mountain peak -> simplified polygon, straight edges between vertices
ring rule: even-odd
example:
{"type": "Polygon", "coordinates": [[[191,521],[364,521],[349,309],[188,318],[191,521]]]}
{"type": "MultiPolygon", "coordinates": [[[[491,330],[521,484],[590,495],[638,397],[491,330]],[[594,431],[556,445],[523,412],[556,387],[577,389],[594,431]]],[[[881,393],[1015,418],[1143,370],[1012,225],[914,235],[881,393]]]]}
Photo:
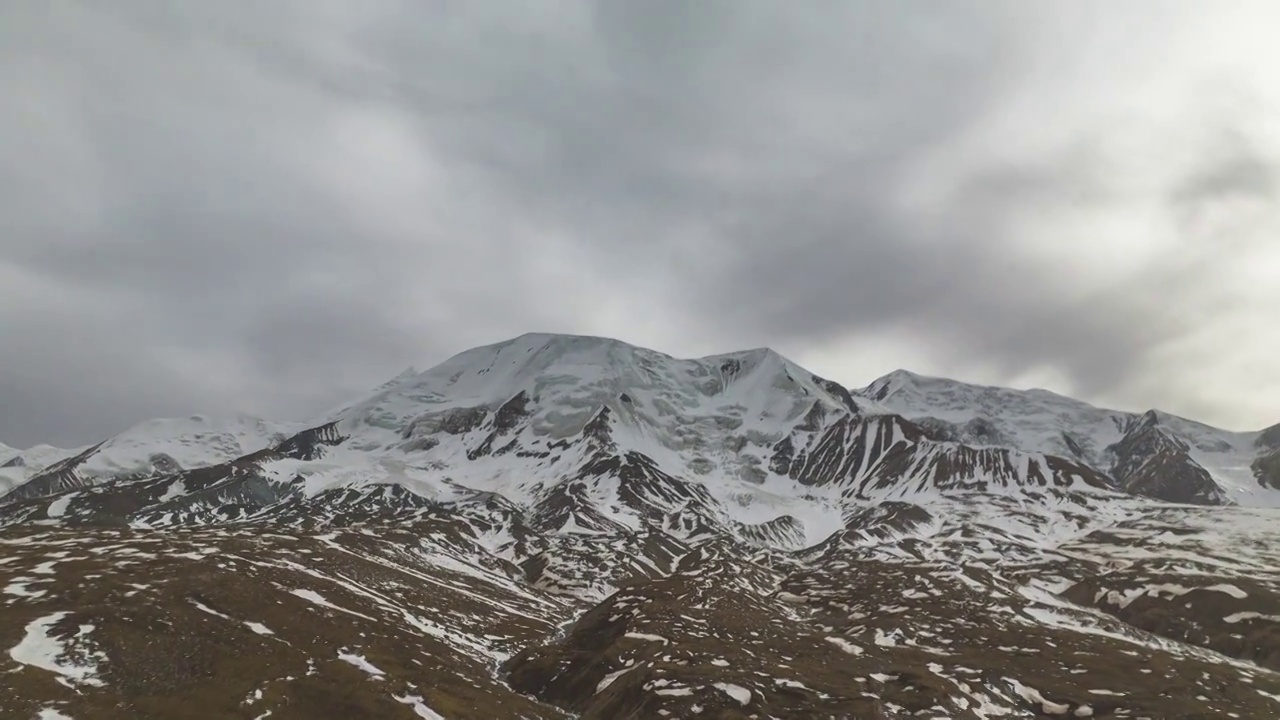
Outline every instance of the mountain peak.
{"type": "Polygon", "coordinates": [[[1140,427],[1148,428],[1149,427],[1155,427],[1161,424],[1161,414],[1154,409],[1149,409],[1141,415],[1137,422],[1140,427]]]}
{"type": "Polygon", "coordinates": [[[890,382],[913,383],[919,382],[928,379],[927,376],[908,370],[904,368],[899,368],[888,373],[877,379],[875,382],[890,382]]]}
{"type": "Polygon", "coordinates": [[[942,379],[925,376],[905,369],[897,369],[878,378],[861,390],[861,394],[876,401],[883,401],[894,395],[907,390],[913,389],[932,382],[938,382],[942,379]]]}
{"type": "Polygon", "coordinates": [[[527,352],[559,351],[620,350],[640,351],[644,349],[615,338],[581,334],[572,334],[537,332],[530,332],[484,347],[493,348],[507,348],[518,347],[527,352]]]}
{"type": "Polygon", "coordinates": [[[603,336],[527,333],[511,339],[465,351],[424,372],[383,385],[365,399],[335,411],[323,421],[335,421],[370,444],[402,442],[393,436],[411,431],[412,426],[432,427],[440,414],[470,413],[479,419],[520,395],[527,401],[531,433],[560,439],[578,432],[598,409],[625,401],[628,406],[623,414],[634,422],[662,425],[660,443],[675,447],[682,442],[668,436],[667,419],[680,412],[708,417],[728,415],[724,422],[759,422],[766,418],[794,418],[808,411],[818,399],[835,411],[856,411],[856,405],[845,389],[814,376],[775,351],[764,347],[685,360],[603,336]]]}
{"type": "Polygon", "coordinates": [[[791,361],[770,347],[758,347],[698,357],[682,357],[643,347],[615,338],[591,335],[537,332],[529,332],[510,339],[464,352],[457,357],[484,350],[495,351],[518,348],[527,353],[570,353],[613,352],[623,356],[629,353],[672,359],[709,361],[715,359],[728,358],[761,360],[767,358],[776,358],[794,365],[791,361]]]}

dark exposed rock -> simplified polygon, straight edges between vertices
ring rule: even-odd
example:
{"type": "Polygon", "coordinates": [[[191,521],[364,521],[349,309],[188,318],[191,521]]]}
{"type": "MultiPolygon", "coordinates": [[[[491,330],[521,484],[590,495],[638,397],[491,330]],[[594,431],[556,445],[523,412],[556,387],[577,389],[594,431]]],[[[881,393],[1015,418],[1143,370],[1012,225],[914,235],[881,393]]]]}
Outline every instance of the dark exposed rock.
{"type": "Polygon", "coordinates": [[[796,426],[796,430],[808,432],[816,432],[821,429],[823,422],[827,416],[827,412],[825,406],[820,402],[815,401],[801,423],[796,426]]]}
{"type": "Polygon", "coordinates": [[[844,525],[846,530],[862,536],[882,540],[906,534],[931,522],[934,518],[926,509],[916,504],[899,501],[886,501],[874,506],[865,507],[846,513],[844,517],[844,525]]]}
{"type": "Polygon", "coordinates": [[[912,421],[921,431],[925,437],[936,442],[960,442],[961,438],[957,428],[951,423],[935,418],[917,418],[912,421]]]}
{"type": "Polygon", "coordinates": [[[504,445],[495,450],[493,454],[496,456],[501,456],[509,454],[516,451],[519,446],[519,439],[513,438],[504,445]]]}
{"type": "Polygon", "coordinates": [[[83,487],[88,483],[77,474],[76,470],[102,446],[99,444],[87,449],[78,455],[63,460],[47,468],[24,483],[0,498],[0,504],[9,503],[53,495],[64,491],[83,487]]]}
{"type": "Polygon", "coordinates": [[[964,427],[964,434],[967,441],[987,445],[1008,444],[1007,440],[989,419],[978,417],[967,422],[964,427]]]}
{"type": "Polygon", "coordinates": [[[1110,450],[1115,458],[1111,471],[1118,486],[1128,492],[1171,502],[1211,505],[1223,504],[1227,497],[1207,471],[1190,456],[1188,445],[1160,428],[1155,412],[1149,412],[1130,425],[1128,434],[1110,450]]]}
{"type": "Polygon", "coordinates": [[[439,419],[438,430],[453,435],[461,435],[476,429],[483,423],[488,413],[484,407],[473,407],[471,408],[460,408],[449,411],[439,419]]]}
{"type": "Polygon", "coordinates": [[[600,443],[612,445],[612,441],[610,425],[611,411],[607,406],[602,406],[589,422],[585,425],[582,431],[582,436],[600,443]]]}
{"type": "Polygon", "coordinates": [[[742,364],[738,359],[731,358],[723,361],[719,368],[721,375],[725,377],[726,384],[731,381],[741,372],[742,364]]]}
{"type": "Polygon", "coordinates": [[[169,455],[162,453],[151,454],[149,461],[153,474],[171,474],[180,472],[184,469],[176,460],[169,455]]]}
{"type": "Polygon", "coordinates": [[[846,485],[855,493],[892,487],[908,482],[922,490],[929,488],[979,490],[1008,486],[1042,487],[1047,486],[1069,486],[1077,482],[1107,489],[1113,485],[1107,478],[1086,465],[1054,456],[1025,456],[1001,447],[974,447],[931,439],[930,432],[897,416],[877,416],[863,419],[845,415],[829,425],[822,433],[793,434],[775,444],[770,460],[770,469],[807,485],[846,485]]]}
{"type": "Polygon", "coordinates": [[[838,383],[817,376],[813,376],[814,382],[829,393],[839,398],[847,410],[851,413],[856,415],[861,412],[860,408],[848,389],[838,383]]]}
{"type": "Polygon", "coordinates": [[[312,460],[322,456],[324,447],[337,445],[346,439],[338,430],[336,423],[330,423],[316,427],[308,429],[298,433],[274,448],[274,453],[281,456],[302,460],[312,460]]]}
{"type": "Polygon", "coordinates": [[[1280,490],[1280,449],[1275,452],[1257,458],[1252,465],[1254,476],[1262,486],[1280,490]]]}
{"type": "Polygon", "coordinates": [[[1079,440],[1069,433],[1063,432],[1062,438],[1065,445],[1075,458],[1079,460],[1085,459],[1085,452],[1079,440]]]}
{"type": "Polygon", "coordinates": [[[1280,450],[1280,424],[1276,424],[1262,431],[1255,442],[1257,448],[1280,450]]]}
{"type": "Polygon", "coordinates": [[[530,415],[529,405],[530,399],[526,391],[521,391],[506,402],[495,412],[494,426],[498,432],[504,434],[513,430],[525,419],[530,415]]]}
{"type": "Polygon", "coordinates": [[[467,455],[468,460],[473,461],[481,457],[487,456],[491,454],[493,444],[498,434],[496,430],[489,433],[477,447],[468,450],[467,455]]]}
{"type": "Polygon", "coordinates": [[[796,450],[791,436],[787,436],[777,443],[774,447],[769,466],[771,471],[780,475],[790,475],[792,465],[795,460],[796,450]]]}
{"type": "Polygon", "coordinates": [[[758,544],[763,547],[801,548],[806,540],[806,534],[803,522],[791,515],[783,515],[768,521],[749,525],[745,524],[736,525],[739,534],[745,542],[758,544]]]}

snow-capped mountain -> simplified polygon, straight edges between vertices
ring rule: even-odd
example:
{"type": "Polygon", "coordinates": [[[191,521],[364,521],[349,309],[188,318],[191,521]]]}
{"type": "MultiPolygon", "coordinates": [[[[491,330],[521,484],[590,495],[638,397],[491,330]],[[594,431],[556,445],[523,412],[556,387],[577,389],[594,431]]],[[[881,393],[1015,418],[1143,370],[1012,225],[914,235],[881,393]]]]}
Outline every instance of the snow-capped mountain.
{"type": "Polygon", "coordinates": [[[158,477],[226,463],[277,447],[301,430],[334,438],[320,458],[268,453],[253,463],[278,493],[289,487],[308,497],[324,490],[392,484],[435,503],[490,492],[528,510],[573,490],[573,507],[551,514],[586,527],[637,527],[646,513],[691,513],[749,525],[778,519],[779,508],[792,514],[807,540],[830,531],[842,499],[898,498],[951,490],[1032,492],[1048,487],[1122,491],[1185,504],[1280,505],[1280,484],[1274,471],[1277,432],[1231,433],[1155,411],[1139,415],[1102,409],[1044,391],[982,387],[898,371],[854,392],[813,374],[766,348],[687,361],[604,338],[532,334],[466,352],[424,372],[407,371],[366,397],[306,423],[274,424],[246,417],[151,421],[86,450],[46,454],[44,465],[28,466],[9,500],[27,499],[123,477],[158,477]],[[598,477],[622,469],[663,478],[669,490],[619,495],[598,477]]]}
{"type": "Polygon", "coordinates": [[[1230,433],[1154,411],[1139,415],[1101,409],[1047,392],[989,388],[898,372],[850,390],[765,349],[685,360],[604,338],[532,334],[462,353],[427,371],[408,370],[366,396],[303,423],[279,424],[243,417],[152,421],[87,449],[18,452],[2,447],[0,503],[0,577],[11,600],[0,607],[0,636],[28,689],[0,703],[0,714],[74,713],[69,717],[774,717],[1178,717],[1183,710],[1209,716],[1272,717],[1280,705],[1280,643],[1274,633],[1280,589],[1270,537],[1280,499],[1280,425],[1257,433],[1230,433]],[[1134,651],[1153,659],[1151,678],[1131,661],[1134,651]]]}
{"type": "MultiPolygon", "coordinates": [[[[368,397],[325,415],[288,440],[279,427],[244,417],[216,423],[202,418],[148,423],[44,469],[5,497],[12,503],[121,478],[168,484],[162,492],[140,497],[127,520],[187,523],[195,512],[221,517],[279,511],[322,494],[387,487],[427,504],[460,503],[479,496],[497,496],[520,510],[539,531],[573,528],[596,532],[658,523],[669,529],[730,528],[741,537],[784,535],[797,545],[817,543],[840,527],[845,501],[915,497],[954,490],[1042,494],[1045,490],[1105,493],[1114,485],[1106,474],[1078,459],[1030,448],[964,444],[900,415],[889,414],[846,389],[764,349],[686,361],[608,339],[533,334],[463,353],[424,373],[404,372],[368,397]]],[[[89,503],[98,493],[88,492],[78,502],[89,503]]]]}
{"type": "Polygon", "coordinates": [[[21,450],[0,443],[0,496],[22,484],[52,465],[80,452],[82,450],[68,450],[45,445],[40,445],[21,450]]]}
{"type": "Polygon", "coordinates": [[[902,415],[942,436],[968,445],[1006,447],[1075,459],[1110,477],[1115,486],[1126,491],[1172,502],[1277,506],[1280,502],[1280,478],[1275,457],[1279,425],[1263,431],[1242,433],[1226,431],[1155,410],[1139,414],[1102,409],[1043,390],[1022,391],[970,384],[898,371],[877,380],[859,392],[890,412],[902,415]]]}
{"type": "Polygon", "coordinates": [[[11,487],[6,497],[12,500],[50,495],[62,491],[109,480],[167,474],[210,466],[244,456],[282,442],[296,426],[271,423],[246,416],[218,418],[193,416],[181,419],[158,419],[142,423],[108,440],[86,448],[67,450],[43,446],[24,451],[12,451],[15,458],[7,462],[17,470],[10,478],[11,487]]]}

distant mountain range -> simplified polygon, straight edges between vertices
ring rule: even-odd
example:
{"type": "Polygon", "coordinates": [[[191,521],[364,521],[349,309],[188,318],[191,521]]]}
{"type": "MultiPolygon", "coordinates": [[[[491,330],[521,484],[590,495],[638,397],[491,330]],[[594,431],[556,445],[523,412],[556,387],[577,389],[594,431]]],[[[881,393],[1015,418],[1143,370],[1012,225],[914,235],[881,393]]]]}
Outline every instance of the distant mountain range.
{"type": "MultiPolygon", "coordinates": [[[[764,348],[685,361],[607,338],[531,334],[461,354],[426,372],[406,371],[365,397],[308,422],[276,423],[245,417],[154,420],[88,448],[0,448],[0,537],[19,553],[0,567],[10,584],[9,626],[46,639],[72,613],[103,636],[100,686],[72,681],[78,696],[35,681],[0,712],[84,711],[83,717],[146,717],[126,686],[181,702],[211,691],[199,675],[155,687],[135,662],[113,678],[114,661],[141,652],[146,636],[101,617],[117,593],[151,593],[155,623],[175,612],[215,658],[223,650],[207,625],[255,613],[290,628],[303,608],[320,613],[292,639],[263,619],[241,622],[281,670],[246,669],[230,706],[190,710],[189,717],[330,717],[297,698],[311,673],[347,688],[355,717],[560,717],[1030,717],[1035,715],[1193,717],[1280,711],[1280,612],[1274,550],[1222,546],[1220,521],[1245,528],[1229,543],[1262,544],[1280,506],[1280,425],[1253,433],[1233,433],[1153,410],[1139,415],[1103,409],[1042,390],[1020,391],[894,372],[862,388],[843,388],[764,348]],[[92,549],[99,542],[146,556],[181,592],[118,577],[92,549]],[[378,637],[425,638],[443,679],[434,687],[378,637]],[[157,542],[228,585],[193,587],[157,542]],[[369,624],[363,640],[342,630],[343,647],[315,647],[344,615],[369,624]],[[1164,663],[1151,679],[1124,658],[1134,645],[1164,663]],[[75,601],[73,577],[98,576],[102,598],[75,601]],[[1195,691],[1201,673],[1235,688],[1244,676],[1259,689],[1195,691]],[[492,668],[469,669],[449,652],[493,657],[492,668]],[[450,609],[500,604],[489,618],[450,609]],[[346,670],[304,672],[323,656],[346,670]],[[1077,653],[1076,669],[1044,655],[1077,653]],[[227,588],[276,601],[236,601],[227,588]],[[468,682],[487,699],[466,700],[468,682]],[[241,543],[261,544],[260,562],[241,543]],[[274,608],[306,600],[286,616],[274,608]]],[[[42,665],[16,650],[23,678],[42,665]]]]}
{"type": "MultiPolygon", "coordinates": [[[[326,475],[326,487],[397,483],[430,499],[457,494],[460,488],[501,494],[518,505],[535,506],[550,489],[582,471],[596,446],[722,495],[793,480],[806,487],[838,488],[841,497],[904,497],[935,490],[1089,485],[1178,503],[1280,506],[1280,424],[1252,434],[1228,432],[1154,410],[1139,415],[1102,409],[1045,391],[986,387],[897,371],[856,390],[816,376],[766,348],[686,361],[604,338],[528,334],[511,341],[466,352],[425,373],[406,372],[363,399],[309,423],[276,423],[245,417],[150,421],[92,447],[64,451],[44,445],[24,452],[0,446],[0,489],[12,502],[123,478],[173,474],[260,455],[263,461],[290,439],[328,433],[342,450],[346,474],[326,475]],[[385,465],[430,469],[425,475],[404,477],[378,469],[385,465]],[[522,468],[526,480],[516,488],[502,480],[514,466],[522,468]]],[[[601,508],[585,507],[588,523],[636,522],[601,508]]],[[[275,464],[264,462],[264,478],[280,476],[275,464]]]]}

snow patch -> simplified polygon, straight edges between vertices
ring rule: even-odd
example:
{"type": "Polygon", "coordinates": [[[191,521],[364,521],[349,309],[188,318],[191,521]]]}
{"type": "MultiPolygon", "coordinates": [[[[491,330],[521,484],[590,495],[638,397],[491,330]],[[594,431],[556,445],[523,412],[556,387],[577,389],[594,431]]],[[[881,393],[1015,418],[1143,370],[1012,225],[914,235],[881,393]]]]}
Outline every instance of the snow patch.
{"type": "Polygon", "coordinates": [[[669,642],[667,638],[660,636],[651,634],[628,632],[623,636],[627,638],[655,642],[659,642],[666,645],[669,642]]]}
{"type": "Polygon", "coordinates": [[[72,492],[60,496],[49,504],[46,510],[46,515],[51,518],[60,518],[64,516],[70,504],[80,493],[76,492],[72,492]]]}
{"type": "Polygon", "coordinates": [[[830,636],[825,638],[827,642],[831,643],[846,653],[853,655],[860,655],[864,653],[864,649],[842,638],[830,636]]]}
{"type": "Polygon", "coordinates": [[[407,694],[403,696],[392,695],[393,699],[402,704],[410,705],[417,715],[425,720],[447,720],[442,716],[435,712],[425,704],[424,697],[407,694]]]}
{"type": "Polygon", "coordinates": [[[747,688],[731,683],[715,683],[715,687],[719,689],[735,701],[744,706],[750,704],[752,697],[752,692],[747,688]]]}
{"type": "Polygon", "coordinates": [[[7,594],[25,598],[40,598],[48,593],[44,590],[31,590],[27,587],[33,582],[37,582],[35,579],[26,577],[18,577],[12,579],[10,583],[4,588],[3,592],[7,594]]]}
{"type": "Polygon", "coordinates": [[[362,670],[375,679],[381,679],[385,674],[384,672],[369,662],[367,659],[360,655],[344,652],[339,652],[338,656],[340,660],[348,663],[362,670]]]}
{"type": "Polygon", "coordinates": [[[24,638],[9,651],[11,658],[18,663],[34,667],[57,674],[68,684],[100,687],[104,684],[95,677],[97,672],[97,663],[105,661],[105,655],[99,652],[76,652],[68,644],[68,640],[78,640],[94,630],[92,625],[81,625],[76,636],[67,640],[60,639],[50,634],[51,628],[69,616],[69,612],[57,612],[27,623],[24,638]],[[81,656],[73,659],[72,654],[81,656]]]}
{"type": "Polygon", "coordinates": [[[259,623],[246,621],[244,624],[257,634],[265,636],[271,636],[275,633],[265,626],[259,623]]]}

